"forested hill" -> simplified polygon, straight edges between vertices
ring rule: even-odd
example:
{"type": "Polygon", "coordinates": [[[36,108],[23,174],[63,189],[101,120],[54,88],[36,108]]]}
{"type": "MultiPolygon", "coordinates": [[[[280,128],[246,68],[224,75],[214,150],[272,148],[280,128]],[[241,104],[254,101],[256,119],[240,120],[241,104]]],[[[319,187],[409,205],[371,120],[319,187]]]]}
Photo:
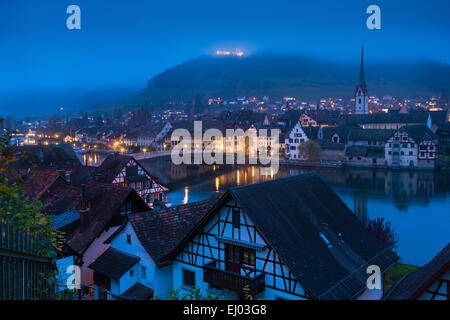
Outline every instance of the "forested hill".
{"type": "MultiPolygon", "coordinates": [[[[194,97],[196,93],[229,97],[240,95],[259,95],[282,96],[289,95],[307,99],[314,99],[327,96],[351,96],[359,76],[359,63],[347,64],[323,61],[298,55],[260,54],[246,57],[224,57],[204,56],[186,61],[155,76],[149,82],[149,87],[137,97],[134,101],[143,100],[154,102],[161,102],[168,99],[184,99],[194,97]]],[[[443,89],[450,87],[450,66],[434,61],[424,61],[411,62],[385,62],[371,63],[366,61],[365,71],[369,92],[379,95],[389,94],[397,96],[412,97],[418,95],[439,95],[443,89]]]]}

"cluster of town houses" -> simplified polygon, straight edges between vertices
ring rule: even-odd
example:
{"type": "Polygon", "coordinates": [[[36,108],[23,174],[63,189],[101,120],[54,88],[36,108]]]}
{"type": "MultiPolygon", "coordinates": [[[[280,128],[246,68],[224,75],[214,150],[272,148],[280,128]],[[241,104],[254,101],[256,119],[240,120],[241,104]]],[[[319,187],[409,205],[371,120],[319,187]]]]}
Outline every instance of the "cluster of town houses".
{"type": "Polygon", "coordinates": [[[447,114],[440,112],[436,114],[423,112],[412,112],[404,114],[386,114],[355,116],[351,117],[349,122],[336,126],[312,125],[302,126],[303,121],[311,123],[311,117],[306,114],[302,114],[299,121],[289,130],[285,140],[285,151],[288,159],[307,159],[307,155],[301,153],[299,146],[309,140],[317,141],[321,148],[320,159],[328,161],[339,161],[351,166],[385,167],[402,168],[434,168],[438,157],[438,138],[435,133],[441,124],[445,126],[447,114]]]}
{"type": "MultiPolygon", "coordinates": [[[[407,109],[405,104],[400,108],[387,112],[369,113],[369,94],[364,74],[364,62],[362,53],[359,80],[354,92],[354,114],[344,114],[336,110],[300,110],[286,104],[286,112],[277,115],[273,115],[248,109],[228,110],[217,113],[211,111],[195,118],[202,121],[202,130],[215,129],[221,131],[224,138],[219,145],[220,151],[226,152],[229,145],[233,148],[239,143],[235,141],[227,141],[225,129],[241,129],[247,133],[256,135],[259,149],[266,148],[270,152],[277,148],[278,154],[295,161],[308,160],[310,155],[304,152],[300,145],[309,141],[316,141],[320,147],[320,153],[315,161],[338,162],[349,166],[433,169],[437,164],[439,143],[448,145],[450,134],[450,114],[448,110],[435,111],[407,109]],[[273,128],[282,134],[277,137],[271,135],[273,128]],[[268,134],[261,134],[262,130],[268,134]]],[[[142,150],[170,150],[181,141],[172,139],[172,133],[179,128],[187,129],[193,135],[194,128],[192,120],[166,121],[160,120],[131,128],[121,136],[121,143],[127,147],[138,147],[142,150]]],[[[246,149],[245,142],[242,148],[246,149]]]]}
{"type": "MultiPolygon", "coordinates": [[[[429,263],[401,280],[385,294],[382,285],[369,288],[367,267],[376,266],[382,274],[400,260],[392,248],[384,246],[315,172],[248,185],[232,187],[225,192],[207,200],[170,207],[164,206],[169,190],[134,157],[112,153],[98,166],[82,165],[70,144],[50,145],[24,146],[20,150],[33,156],[13,164],[23,183],[23,188],[32,201],[39,200],[45,204],[44,213],[53,216],[53,227],[64,232],[65,240],[57,261],[61,289],[67,288],[67,272],[73,264],[80,267],[80,297],[106,299],[168,299],[173,291],[186,292],[198,287],[203,294],[228,299],[239,299],[248,297],[268,299],[448,299],[450,278],[450,245],[446,247],[429,263]]],[[[355,115],[342,116],[337,112],[322,110],[305,111],[289,110],[278,118],[248,110],[226,111],[215,117],[207,116],[202,117],[203,130],[237,128],[245,130],[278,129],[283,132],[279,150],[292,160],[308,160],[299,152],[301,144],[311,140],[320,145],[322,160],[345,162],[349,165],[408,168],[432,168],[436,165],[438,141],[443,139],[448,143],[449,113],[445,111],[430,112],[401,110],[390,113],[368,114],[368,93],[361,60],[360,80],[355,91],[355,115]]],[[[172,141],[171,132],[178,128],[193,130],[190,120],[168,123],[149,124],[147,130],[132,130],[121,139],[127,146],[152,147],[165,150],[173,148],[180,141],[172,141]]],[[[268,149],[275,144],[273,136],[267,136],[257,141],[268,149]]]]}
{"type": "MultiPolygon", "coordinates": [[[[81,282],[80,297],[92,299],[169,299],[172,291],[189,292],[194,288],[200,288],[202,294],[227,299],[241,299],[249,296],[264,299],[383,299],[383,287],[367,288],[367,266],[378,266],[382,274],[400,260],[391,247],[385,247],[364,225],[321,178],[315,172],[250,185],[233,187],[211,199],[170,207],[163,206],[169,189],[163,185],[142,166],[139,161],[130,156],[110,154],[99,167],[83,166],[69,146],[57,145],[28,149],[33,155],[30,160],[20,160],[13,165],[23,180],[23,188],[32,200],[40,200],[45,204],[44,213],[54,216],[53,227],[64,232],[65,242],[57,261],[61,290],[66,289],[69,266],[75,265],[80,267],[81,282]]],[[[422,281],[433,276],[433,281],[449,283],[448,260],[449,248],[445,249],[424,275],[416,276],[422,281]]],[[[403,298],[413,291],[409,282],[417,283],[418,279],[396,286],[394,292],[389,291],[389,299],[403,298]]],[[[422,289],[424,297],[441,298],[442,292],[425,290],[429,284],[422,289]]],[[[415,297],[423,296],[414,291],[415,297]]]]}
{"type": "MultiPolygon", "coordinates": [[[[303,151],[300,146],[308,141],[314,141],[321,147],[317,161],[328,162],[339,162],[348,166],[431,169],[435,167],[438,159],[438,147],[441,140],[448,139],[450,114],[445,111],[411,111],[403,113],[386,113],[348,116],[344,118],[335,112],[326,110],[310,111],[290,110],[275,120],[264,114],[258,114],[248,110],[241,110],[222,114],[219,118],[202,120],[202,132],[213,128],[223,132],[223,140],[219,145],[220,151],[226,152],[230,142],[226,136],[226,129],[241,129],[250,136],[254,134],[257,138],[258,147],[270,150],[278,146],[279,155],[289,160],[302,161],[308,160],[309,155],[303,151]],[[271,135],[273,129],[277,129],[280,134],[277,138],[271,135]],[[264,134],[260,134],[261,128],[265,130],[264,134]]],[[[181,141],[173,140],[171,134],[177,128],[187,129],[194,137],[194,126],[193,121],[181,121],[173,123],[167,123],[156,126],[160,132],[146,137],[144,133],[133,138],[124,138],[125,144],[129,146],[138,146],[142,148],[152,148],[156,150],[170,150],[181,141]]],[[[205,141],[203,146],[203,150],[209,142],[205,141]]],[[[193,144],[190,150],[195,150],[193,144]]]]}

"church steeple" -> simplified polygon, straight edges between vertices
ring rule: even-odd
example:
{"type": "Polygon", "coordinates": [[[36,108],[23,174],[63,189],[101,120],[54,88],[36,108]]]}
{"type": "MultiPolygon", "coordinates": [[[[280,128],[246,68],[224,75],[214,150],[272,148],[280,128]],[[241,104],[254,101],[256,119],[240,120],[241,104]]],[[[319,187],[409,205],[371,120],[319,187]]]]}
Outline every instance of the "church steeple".
{"type": "Polygon", "coordinates": [[[362,46],[361,57],[360,72],[359,77],[359,81],[355,89],[355,113],[358,114],[367,114],[369,113],[368,102],[368,91],[364,73],[364,53],[363,48],[362,46]]]}
{"type": "Polygon", "coordinates": [[[362,45],[361,60],[360,69],[359,82],[358,86],[359,85],[364,93],[367,94],[368,94],[367,85],[365,80],[364,71],[364,56],[363,47],[362,45]]]}

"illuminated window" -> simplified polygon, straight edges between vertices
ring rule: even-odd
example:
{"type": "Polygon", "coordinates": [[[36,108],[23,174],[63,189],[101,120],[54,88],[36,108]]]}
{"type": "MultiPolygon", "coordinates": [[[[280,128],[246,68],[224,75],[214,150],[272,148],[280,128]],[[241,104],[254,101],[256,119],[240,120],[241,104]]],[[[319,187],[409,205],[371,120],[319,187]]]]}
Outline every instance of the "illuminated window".
{"type": "Polygon", "coordinates": [[[242,250],[242,263],[246,265],[256,266],[256,255],[255,250],[244,248],[240,250],[242,250]]]}

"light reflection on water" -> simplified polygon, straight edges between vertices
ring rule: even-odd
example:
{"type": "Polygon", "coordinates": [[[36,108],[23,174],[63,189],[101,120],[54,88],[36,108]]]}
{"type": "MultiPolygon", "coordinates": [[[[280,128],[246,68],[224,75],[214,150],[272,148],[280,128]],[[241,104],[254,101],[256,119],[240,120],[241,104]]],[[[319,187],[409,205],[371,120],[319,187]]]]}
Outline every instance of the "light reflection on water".
{"type": "MultiPolygon", "coordinates": [[[[450,241],[450,205],[449,201],[450,189],[450,172],[404,171],[361,169],[347,169],[317,168],[319,175],[323,178],[358,217],[363,221],[380,216],[390,221],[394,230],[398,233],[400,238],[398,251],[404,262],[419,265],[425,264],[450,241]]],[[[143,162],[152,174],[160,178],[161,182],[168,184],[171,190],[168,196],[168,201],[174,205],[207,199],[215,193],[226,191],[231,186],[251,184],[285,176],[299,174],[313,170],[309,168],[281,168],[277,174],[266,176],[260,174],[260,169],[255,166],[230,167],[216,166],[185,167],[177,166],[172,166],[170,162],[159,160],[143,162]]]]}

